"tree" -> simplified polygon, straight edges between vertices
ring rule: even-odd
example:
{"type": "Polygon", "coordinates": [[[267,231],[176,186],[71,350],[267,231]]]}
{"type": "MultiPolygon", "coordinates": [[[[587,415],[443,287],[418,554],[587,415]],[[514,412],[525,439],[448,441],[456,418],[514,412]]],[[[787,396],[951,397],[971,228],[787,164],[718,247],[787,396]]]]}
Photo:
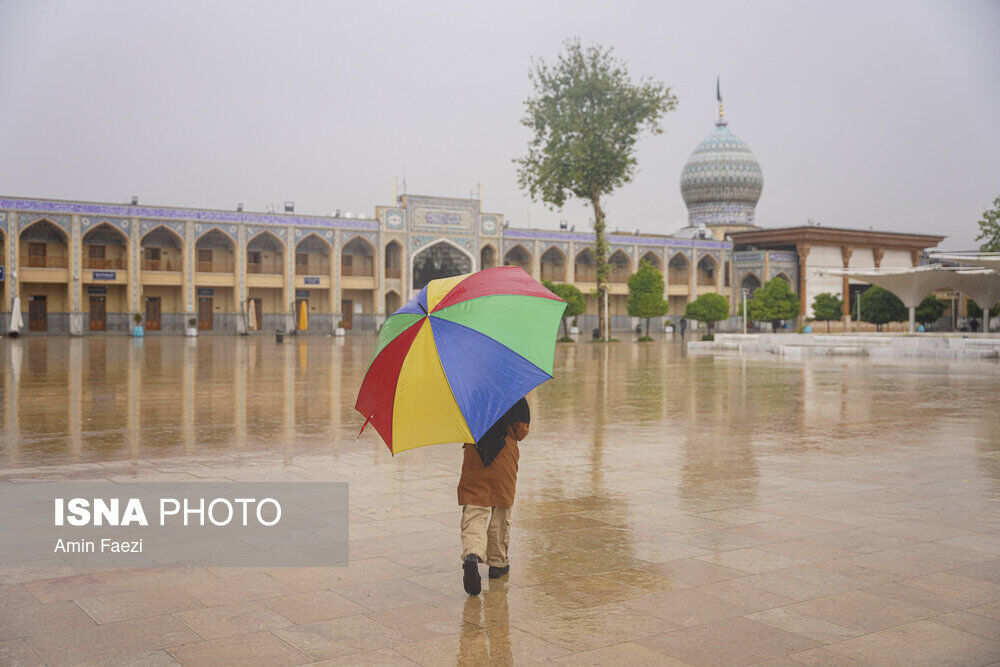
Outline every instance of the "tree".
{"type": "MultiPolygon", "coordinates": [[[[983,317],[983,309],[974,300],[968,299],[966,311],[969,318],[979,319],[983,317]]],[[[989,313],[990,317],[993,318],[1000,316],[1000,301],[991,307],[989,313]]]]}
{"type": "Polygon", "coordinates": [[[684,315],[687,318],[707,323],[709,335],[713,332],[715,322],[727,319],[729,315],[729,303],[727,298],[717,293],[707,293],[699,296],[693,301],[688,303],[684,315]]]}
{"type": "Polygon", "coordinates": [[[566,302],[567,306],[563,313],[562,320],[564,333],[564,337],[568,339],[567,319],[582,314],[586,311],[586,301],[584,295],[578,288],[571,284],[555,284],[550,281],[542,281],[544,286],[566,302]]]}
{"type": "Polygon", "coordinates": [[[895,294],[878,286],[871,286],[860,295],[860,314],[863,321],[876,324],[878,331],[882,332],[882,325],[895,321],[901,322],[908,320],[908,310],[895,294]]]}
{"type": "Polygon", "coordinates": [[[925,326],[937,321],[944,313],[947,308],[947,303],[933,294],[930,294],[922,300],[915,310],[915,321],[925,326]]]}
{"type": "Polygon", "coordinates": [[[629,316],[642,318],[646,320],[645,335],[648,339],[649,331],[649,319],[666,315],[669,309],[669,304],[663,297],[665,286],[663,274],[646,260],[641,260],[638,271],[628,278],[628,288],[627,311],[629,316]]]}
{"type": "Polygon", "coordinates": [[[609,271],[602,199],[632,180],[636,172],[635,145],[642,131],[660,134],[660,116],[676,107],[676,97],[662,83],[649,79],[633,82],[625,63],[613,57],[611,49],[597,45],[584,47],[577,38],[565,42],[563,51],[551,67],[541,60],[535,61],[530,76],[535,95],[525,101],[526,115],[520,122],[533,131],[526,156],[516,159],[519,185],[535,200],[557,209],[562,208],[568,198],[579,199],[593,208],[597,273],[599,328],[606,331],[607,314],[604,303],[609,271]]]}
{"type": "Polygon", "coordinates": [[[825,321],[827,324],[827,331],[830,332],[830,321],[839,320],[843,317],[843,303],[841,299],[831,293],[821,293],[816,295],[813,302],[813,309],[814,319],[818,321],[825,321]]]}
{"type": "Polygon", "coordinates": [[[993,208],[984,210],[982,218],[978,221],[979,229],[979,233],[976,238],[977,241],[984,241],[980,248],[981,251],[993,252],[1000,252],[1000,194],[992,201],[993,208]]]}
{"type": "Polygon", "coordinates": [[[777,331],[782,320],[791,319],[798,316],[800,308],[799,301],[787,281],[780,277],[776,277],[769,281],[762,287],[755,290],[752,296],[747,302],[748,319],[756,322],[767,321],[772,322],[772,328],[777,331]]]}

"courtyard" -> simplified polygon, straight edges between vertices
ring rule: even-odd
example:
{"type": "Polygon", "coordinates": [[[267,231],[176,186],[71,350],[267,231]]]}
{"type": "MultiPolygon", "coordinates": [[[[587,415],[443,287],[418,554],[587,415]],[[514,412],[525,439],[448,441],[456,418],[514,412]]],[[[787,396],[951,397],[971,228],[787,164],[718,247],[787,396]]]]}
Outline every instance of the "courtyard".
{"type": "Polygon", "coordinates": [[[438,445],[391,456],[371,428],[356,440],[363,419],[352,408],[375,338],[359,335],[343,339],[299,337],[278,346],[271,337],[30,338],[1,341],[0,481],[79,480],[142,481],[344,481],[350,484],[350,565],[337,568],[176,567],[121,569],[71,567],[56,559],[0,568],[0,664],[61,664],[117,661],[136,664],[484,664],[551,662],[557,664],[989,664],[1000,660],[1000,363],[811,358],[798,361],[685,354],[678,343],[564,344],[557,348],[555,378],[531,393],[532,432],[522,444],[518,492],[513,513],[510,577],[484,581],[484,595],[470,598],[462,591],[456,486],[463,456],[457,445],[438,445]]]}

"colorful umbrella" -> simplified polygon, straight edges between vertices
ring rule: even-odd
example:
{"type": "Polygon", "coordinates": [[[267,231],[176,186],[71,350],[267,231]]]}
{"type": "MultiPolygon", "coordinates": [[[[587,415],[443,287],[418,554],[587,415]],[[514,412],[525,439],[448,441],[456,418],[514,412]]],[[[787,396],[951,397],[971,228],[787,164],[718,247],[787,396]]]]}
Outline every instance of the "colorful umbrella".
{"type": "Polygon", "coordinates": [[[355,407],[375,428],[393,453],[431,444],[476,441],[520,398],[552,376],[555,340],[565,303],[518,267],[499,267],[474,273],[431,281],[419,294],[386,320],[378,337],[372,361],[364,378],[355,407]]]}

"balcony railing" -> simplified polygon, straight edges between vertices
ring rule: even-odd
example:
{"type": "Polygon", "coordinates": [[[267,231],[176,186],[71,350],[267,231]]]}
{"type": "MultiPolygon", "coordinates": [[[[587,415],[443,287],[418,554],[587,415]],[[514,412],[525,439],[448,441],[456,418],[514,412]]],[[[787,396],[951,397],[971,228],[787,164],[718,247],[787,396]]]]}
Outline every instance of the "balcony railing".
{"type": "Polygon", "coordinates": [[[68,265],[68,257],[58,257],[43,255],[29,255],[21,257],[21,265],[25,267],[38,268],[66,268],[68,265]]]}
{"type": "Polygon", "coordinates": [[[207,262],[203,261],[198,261],[196,265],[196,269],[198,272],[223,273],[234,273],[234,262],[225,262],[211,261],[207,262]]]}
{"type": "Polygon", "coordinates": [[[283,274],[283,264],[276,262],[262,262],[258,263],[248,262],[247,267],[247,272],[253,274],[283,274]]]}
{"type": "Polygon", "coordinates": [[[608,282],[618,284],[627,283],[630,274],[627,269],[623,269],[615,270],[613,267],[608,276],[608,282]]]}
{"type": "Polygon", "coordinates": [[[385,270],[385,274],[387,279],[400,279],[402,276],[402,272],[401,268],[390,268],[388,266],[385,270]]]}
{"type": "Polygon", "coordinates": [[[566,278],[566,272],[562,267],[556,268],[548,268],[543,265],[541,269],[541,279],[556,282],[564,282],[566,278]]]}
{"type": "Polygon", "coordinates": [[[373,266],[369,265],[354,266],[342,265],[341,270],[341,276],[366,277],[370,277],[374,276],[373,266]]]}
{"type": "Polygon", "coordinates": [[[182,270],[182,261],[178,260],[172,260],[168,258],[154,259],[149,259],[143,258],[141,262],[141,269],[144,271],[161,271],[178,272],[182,270]]]}
{"type": "Polygon", "coordinates": [[[296,275],[307,275],[328,276],[330,273],[330,264],[327,262],[314,262],[316,263],[302,264],[296,264],[295,269],[296,275]]]}
{"type": "Polygon", "coordinates": [[[575,282],[581,283],[586,282],[592,282],[596,283],[596,269],[592,268],[585,268],[578,266],[575,270],[575,282]]]}
{"type": "Polygon", "coordinates": [[[83,257],[83,268],[100,270],[103,269],[126,269],[126,258],[99,258],[83,257]]]}

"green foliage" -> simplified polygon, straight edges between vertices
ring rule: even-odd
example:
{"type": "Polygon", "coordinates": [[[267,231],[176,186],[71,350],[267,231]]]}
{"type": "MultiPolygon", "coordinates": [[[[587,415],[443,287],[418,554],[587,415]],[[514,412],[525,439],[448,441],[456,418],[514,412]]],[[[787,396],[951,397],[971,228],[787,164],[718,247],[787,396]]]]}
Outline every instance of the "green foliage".
{"type": "Polygon", "coordinates": [[[709,342],[714,341],[714,334],[712,333],[706,333],[708,334],[703,334],[701,337],[701,341],[707,341],[709,342]]]}
{"type": "Polygon", "coordinates": [[[559,343],[574,343],[575,341],[571,336],[565,335],[557,339],[558,344],[559,343]]]}
{"type": "MultiPolygon", "coordinates": [[[[967,302],[967,316],[973,318],[978,319],[983,317],[983,310],[974,300],[970,299],[967,302]]],[[[989,312],[991,318],[1000,317],[1000,301],[992,306],[989,312]]]]}
{"type": "Polygon", "coordinates": [[[581,291],[575,286],[571,284],[555,284],[547,280],[542,282],[545,287],[562,299],[567,303],[562,319],[564,338],[568,338],[567,318],[574,318],[578,315],[583,314],[586,310],[586,302],[585,297],[581,291]]]}
{"type": "Polygon", "coordinates": [[[707,293],[699,296],[693,301],[688,303],[683,317],[707,323],[709,334],[711,335],[715,322],[727,319],[729,315],[729,303],[727,298],[717,293],[707,293]]]}
{"type": "Polygon", "coordinates": [[[860,314],[863,321],[876,324],[879,332],[884,324],[895,321],[901,322],[908,320],[908,310],[896,295],[878,286],[872,286],[862,293],[860,299],[860,314]]]}
{"type": "Polygon", "coordinates": [[[984,241],[979,250],[990,252],[1000,252],[1000,194],[994,199],[992,204],[993,208],[984,210],[982,218],[978,221],[979,229],[979,233],[976,238],[977,241],[984,241]]]}
{"type": "Polygon", "coordinates": [[[647,335],[643,335],[638,338],[638,342],[653,342],[653,338],[647,335]]]}
{"type": "Polygon", "coordinates": [[[828,333],[830,330],[830,321],[839,321],[843,315],[843,303],[840,298],[830,293],[821,293],[816,295],[813,302],[813,307],[814,319],[817,321],[826,321],[828,333]]]}
{"type": "Polygon", "coordinates": [[[669,309],[669,304],[663,297],[665,286],[663,274],[647,261],[642,259],[638,271],[628,278],[628,287],[627,312],[629,316],[642,318],[646,319],[645,333],[648,338],[649,331],[649,319],[666,315],[669,309]]]}
{"type": "Polygon", "coordinates": [[[605,216],[600,199],[632,180],[636,172],[635,145],[643,131],[660,134],[660,116],[676,107],[676,97],[661,83],[647,78],[634,83],[625,63],[613,56],[611,49],[597,45],[584,47],[577,38],[565,42],[563,50],[551,66],[540,60],[534,61],[530,77],[535,94],[524,102],[526,113],[520,122],[532,131],[527,155],[516,159],[519,186],[535,201],[541,201],[553,208],[561,208],[569,198],[579,199],[593,206],[598,290],[599,328],[604,332],[607,315],[603,303],[609,269],[605,236],[605,216]]]}
{"type": "Polygon", "coordinates": [[[944,313],[948,306],[945,301],[932,294],[930,294],[922,300],[915,310],[915,320],[925,326],[938,320],[944,313]]]}
{"type": "Polygon", "coordinates": [[[138,313],[135,313],[133,317],[134,320],[136,325],[141,325],[143,318],[142,314],[138,313]]]}
{"type": "Polygon", "coordinates": [[[767,321],[772,323],[773,329],[777,331],[781,321],[796,318],[799,314],[800,304],[798,299],[787,281],[777,276],[755,291],[747,303],[747,311],[748,319],[757,322],[767,321]]]}

